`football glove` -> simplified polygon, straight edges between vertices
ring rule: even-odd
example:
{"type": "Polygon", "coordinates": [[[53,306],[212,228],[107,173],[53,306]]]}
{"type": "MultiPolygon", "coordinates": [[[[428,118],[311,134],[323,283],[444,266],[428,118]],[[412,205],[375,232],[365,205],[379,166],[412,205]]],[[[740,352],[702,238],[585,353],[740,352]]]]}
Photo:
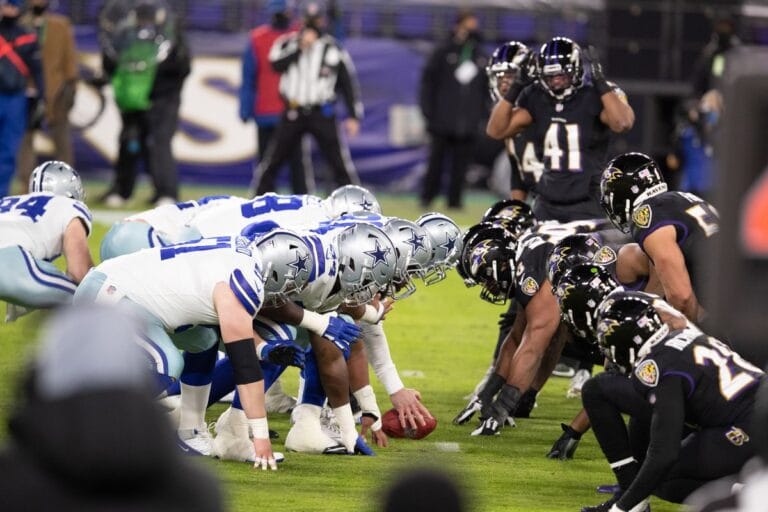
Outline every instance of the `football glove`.
{"type": "Polygon", "coordinates": [[[260,355],[261,360],[274,364],[282,366],[294,366],[300,368],[304,368],[305,358],[305,351],[300,346],[288,341],[277,341],[273,342],[269,342],[261,346],[260,355]]]}
{"type": "Polygon", "coordinates": [[[569,426],[565,424],[561,424],[561,426],[563,433],[555,443],[546,457],[550,459],[558,459],[563,460],[572,459],[575,451],[581,438],[581,434],[577,432],[569,426]]]}
{"type": "Polygon", "coordinates": [[[339,317],[336,313],[320,314],[304,310],[304,316],[299,327],[303,327],[332,342],[343,352],[347,354],[349,350],[349,346],[357,340],[360,334],[360,328],[355,324],[339,317]]]}
{"type": "Polygon", "coordinates": [[[601,96],[606,93],[612,91],[613,88],[609,85],[606,79],[595,47],[590,45],[584,55],[589,59],[593,85],[601,96]]]}

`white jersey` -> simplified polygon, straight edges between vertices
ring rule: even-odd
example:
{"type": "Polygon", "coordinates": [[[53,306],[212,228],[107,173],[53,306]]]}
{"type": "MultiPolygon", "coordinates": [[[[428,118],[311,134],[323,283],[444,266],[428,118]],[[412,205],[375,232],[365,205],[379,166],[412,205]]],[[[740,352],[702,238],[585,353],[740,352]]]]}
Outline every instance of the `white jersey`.
{"type": "Polygon", "coordinates": [[[125,297],[142,306],[161,320],[167,330],[171,332],[182,326],[197,325],[217,325],[219,321],[213,300],[214,287],[220,282],[227,283],[249,314],[255,316],[262,305],[264,294],[260,255],[248,239],[241,237],[215,237],[164,247],[147,249],[108,260],[94,269],[108,276],[98,299],[108,301],[125,297]]]}
{"type": "Polygon", "coordinates": [[[84,224],[89,235],[92,225],[92,215],[84,203],[67,197],[45,192],[16,196],[8,196],[0,199],[0,247],[19,246],[28,251],[37,259],[51,261],[61,256],[64,232],[72,219],[79,218],[84,224]]]}
{"type": "Polygon", "coordinates": [[[195,228],[205,237],[227,234],[241,234],[249,237],[249,232],[244,232],[245,228],[256,226],[256,230],[263,232],[275,227],[279,226],[289,229],[308,229],[332,218],[323,200],[315,196],[307,195],[281,195],[269,193],[239,204],[229,204],[208,208],[193,219],[189,225],[195,228]]]}
{"type": "Polygon", "coordinates": [[[295,300],[304,308],[311,311],[323,313],[337,309],[341,305],[342,301],[338,294],[338,290],[334,290],[337,283],[338,265],[337,232],[328,232],[324,234],[309,233],[303,237],[312,250],[315,265],[307,283],[295,300]]]}
{"type": "Polygon", "coordinates": [[[124,221],[141,221],[147,223],[160,234],[171,240],[178,240],[197,215],[206,210],[227,205],[239,205],[248,199],[221,194],[220,196],[207,196],[200,199],[161,206],[127,217],[124,221]]]}

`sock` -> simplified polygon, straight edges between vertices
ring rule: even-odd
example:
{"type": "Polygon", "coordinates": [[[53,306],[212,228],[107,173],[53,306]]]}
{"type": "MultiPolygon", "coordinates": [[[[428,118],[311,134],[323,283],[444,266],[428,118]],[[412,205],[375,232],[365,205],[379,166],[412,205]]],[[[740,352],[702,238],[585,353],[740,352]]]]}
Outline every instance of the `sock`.
{"type": "Polygon", "coordinates": [[[213,372],[211,392],[209,398],[209,406],[219,401],[225,396],[236,389],[234,379],[234,375],[231,363],[227,356],[217,361],[213,372]]]}
{"type": "Polygon", "coordinates": [[[504,384],[492,407],[492,416],[500,422],[498,423],[504,423],[509,416],[514,414],[522,394],[518,388],[507,384],[504,384]]]}
{"type": "Polygon", "coordinates": [[[181,387],[181,400],[180,411],[179,430],[200,429],[205,423],[205,412],[207,407],[209,394],[211,385],[195,386],[189,385],[182,382],[181,387]]]}
{"type": "Polygon", "coordinates": [[[495,372],[490,375],[483,389],[478,393],[478,397],[483,404],[490,404],[493,400],[494,397],[502,388],[505,383],[505,379],[495,372]]]}
{"type": "Polygon", "coordinates": [[[528,418],[536,402],[538,390],[534,388],[529,388],[521,397],[517,406],[517,411],[510,411],[511,416],[514,413],[515,417],[528,418]]]}
{"type": "Polygon", "coordinates": [[[619,485],[623,492],[627,490],[636,476],[639,470],[639,463],[632,457],[619,461],[610,463],[611,468],[616,476],[619,485]]]}
{"type": "Polygon", "coordinates": [[[333,409],[336,420],[340,427],[342,436],[342,441],[348,452],[352,453],[354,450],[358,435],[355,422],[351,408],[349,404],[344,405],[333,409]]]}
{"type": "Polygon", "coordinates": [[[287,366],[279,365],[262,361],[261,366],[264,377],[265,394],[273,384],[278,380],[280,376],[285,370],[287,366]]]}

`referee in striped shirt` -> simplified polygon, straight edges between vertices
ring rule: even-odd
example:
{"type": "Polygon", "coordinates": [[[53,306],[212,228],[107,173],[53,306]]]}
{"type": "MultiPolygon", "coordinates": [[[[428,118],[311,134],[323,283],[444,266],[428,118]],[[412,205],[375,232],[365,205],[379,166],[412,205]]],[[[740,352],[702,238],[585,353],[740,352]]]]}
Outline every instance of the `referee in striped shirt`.
{"type": "Polygon", "coordinates": [[[349,55],[330,34],[325,33],[325,19],[318,3],[312,2],[304,6],[304,27],[298,32],[285,35],[276,40],[270,52],[269,58],[274,70],[281,74],[279,90],[286,107],[276,131],[254,176],[251,193],[258,195],[275,190],[275,179],[278,171],[305,134],[311,133],[330,166],[337,186],[360,183],[350,158],[348,148],[342,145],[337,129],[335,110],[336,92],[340,93],[346,105],[349,116],[344,122],[348,136],[353,137],[358,133],[363,111],[355,70],[349,55]]]}

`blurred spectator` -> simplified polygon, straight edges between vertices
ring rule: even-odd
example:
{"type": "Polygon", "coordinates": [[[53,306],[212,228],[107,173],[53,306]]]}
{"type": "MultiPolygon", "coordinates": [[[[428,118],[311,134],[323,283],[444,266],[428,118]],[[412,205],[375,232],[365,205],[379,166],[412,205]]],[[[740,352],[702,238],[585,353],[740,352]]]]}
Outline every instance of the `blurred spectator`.
{"type": "Polygon", "coordinates": [[[223,510],[221,493],[217,482],[178,453],[172,431],[164,415],[149,397],[152,384],[148,364],[137,345],[139,327],[115,309],[88,307],[67,310],[53,318],[48,325],[35,361],[26,379],[22,398],[9,422],[9,442],[0,455],[0,470],[4,476],[0,485],[0,500],[3,510],[47,511],[146,510],[212,511],[223,510]]]}
{"type": "Polygon", "coordinates": [[[460,512],[466,510],[464,499],[456,483],[446,475],[435,470],[425,469],[419,469],[406,472],[391,486],[384,497],[382,512],[421,512],[433,510],[443,512],[460,512]]]}
{"type": "MultiPolygon", "coordinates": [[[[273,137],[285,106],[279,92],[280,74],[273,70],[269,60],[269,53],[274,43],[280,36],[298,31],[298,27],[291,24],[291,11],[286,0],[269,0],[266,5],[266,10],[271,16],[271,22],[257,27],[250,32],[248,43],[242,56],[242,81],[240,89],[240,117],[243,122],[254,119],[257,126],[258,152],[263,156],[273,137]]],[[[302,146],[301,141],[289,149],[288,164],[289,162],[292,189],[295,194],[305,194],[314,190],[314,185],[305,173],[302,146]]]]}
{"type": "Polygon", "coordinates": [[[336,186],[360,182],[350,158],[348,149],[338,135],[335,108],[337,89],[344,100],[349,117],[344,122],[348,137],[355,137],[359,131],[363,110],[356,73],[349,54],[326,30],[326,17],[324,7],[320,2],[310,1],[303,6],[303,25],[299,32],[288,34],[277,39],[270,52],[269,58],[275,71],[281,73],[280,84],[280,93],[287,104],[273,139],[255,173],[251,187],[254,196],[275,190],[275,179],[279,169],[299,143],[305,133],[311,134],[331,168],[336,186]]]}
{"type": "Polygon", "coordinates": [[[18,22],[21,12],[22,0],[6,0],[0,3],[0,141],[0,197],[8,195],[11,181],[16,169],[17,153],[26,129],[28,108],[27,103],[27,96],[37,99],[42,95],[43,87],[42,71],[39,58],[39,49],[36,34],[22,27],[18,22]]]}
{"type": "MultiPolygon", "coordinates": [[[[710,42],[704,47],[695,67],[693,79],[693,87],[696,97],[704,99],[709,92],[718,88],[718,82],[725,70],[725,54],[732,48],[742,43],[736,35],[736,27],[735,20],[729,12],[723,12],[718,14],[713,23],[713,31],[710,42]]],[[[705,101],[713,101],[721,105],[721,101],[706,99],[705,101]]],[[[721,106],[712,103],[711,108],[721,106]]]]}
{"type": "Polygon", "coordinates": [[[447,155],[451,164],[448,198],[448,208],[462,208],[462,190],[468,166],[472,156],[472,150],[483,120],[487,114],[487,77],[484,71],[487,59],[481,47],[481,35],[478,29],[478,18],[470,11],[461,11],[457,17],[453,31],[449,39],[437,47],[429,59],[423,71],[420,90],[420,105],[431,137],[429,163],[421,195],[422,206],[428,207],[440,191],[444,165],[447,155]]]}
{"type": "MultiPolygon", "coordinates": [[[[22,17],[22,24],[31,31],[35,31],[42,51],[42,62],[45,87],[43,96],[45,101],[44,115],[31,119],[19,151],[16,177],[19,189],[22,193],[26,192],[30,174],[37,164],[37,156],[34,151],[33,142],[35,132],[39,129],[44,118],[54,145],[54,159],[74,166],[71,133],[68,115],[73,105],[78,76],[77,53],[72,29],[69,19],[64,16],[48,12],[49,0],[30,0],[31,12],[22,17]]],[[[31,110],[38,110],[31,105],[31,110]]]]}
{"type": "Polygon", "coordinates": [[[175,203],[178,197],[178,180],[176,163],[172,153],[171,141],[178,124],[181,90],[185,79],[190,71],[190,55],[182,31],[173,14],[162,0],[137,0],[122,20],[115,20],[115,32],[102,39],[103,70],[111,79],[123,124],[121,133],[115,180],[109,190],[101,198],[109,207],[119,207],[132,196],[136,178],[137,164],[141,160],[152,179],[155,190],[150,202],[157,206],[175,203]]]}

